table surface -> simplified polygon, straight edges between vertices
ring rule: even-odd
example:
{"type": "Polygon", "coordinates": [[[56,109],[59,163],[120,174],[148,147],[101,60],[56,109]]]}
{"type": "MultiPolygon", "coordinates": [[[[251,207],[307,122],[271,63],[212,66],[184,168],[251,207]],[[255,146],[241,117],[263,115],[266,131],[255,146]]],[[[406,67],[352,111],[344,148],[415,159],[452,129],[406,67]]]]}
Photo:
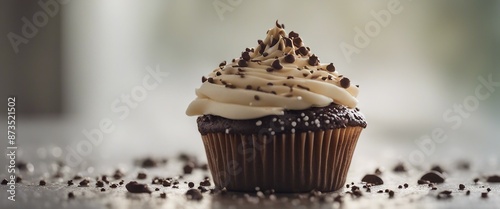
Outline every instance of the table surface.
{"type": "MultiPolygon", "coordinates": [[[[147,169],[137,166],[137,159],[117,159],[116,162],[108,161],[86,169],[71,169],[66,166],[60,166],[54,162],[40,162],[34,163],[34,172],[25,171],[19,172],[24,181],[17,184],[16,201],[7,200],[6,185],[0,185],[3,191],[0,202],[1,208],[430,208],[500,208],[500,183],[487,183],[484,179],[484,173],[479,171],[477,166],[472,165],[469,170],[457,169],[454,163],[461,162],[456,159],[451,159],[445,164],[440,165],[445,169],[446,182],[435,185],[438,190],[433,190],[427,185],[418,185],[417,180],[431,167],[423,168],[426,166],[409,167],[407,172],[399,173],[392,170],[397,160],[365,160],[362,154],[358,154],[351,167],[347,181],[361,188],[362,196],[358,198],[347,193],[351,189],[345,187],[341,190],[333,193],[322,194],[325,198],[312,198],[307,194],[276,194],[272,196],[266,195],[259,197],[254,193],[248,194],[228,192],[224,194],[215,194],[204,193],[202,201],[187,200],[185,193],[188,188],[186,182],[192,181],[197,185],[203,177],[209,175],[209,172],[201,169],[195,169],[192,174],[183,175],[178,189],[150,184],[151,180],[154,176],[176,176],[183,173],[182,169],[184,162],[175,157],[170,157],[166,164],[147,169]],[[126,175],[122,178],[126,183],[132,180],[147,183],[152,190],[159,187],[159,191],[154,191],[150,194],[132,194],[127,191],[124,184],[115,189],[109,188],[110,184],[105,184],[106,191],[102,192],[95,185],[95,177],[104,174],[111,175],[118,167],[126,175]],[[371,186],[371,192],[366,192],[361,181],[362,177],[376,167],[382,169],[381,177],[384,181],[383,185],[371,186]],[[66,182],[76,174],[90,178],[90,187],[77,187],[79,180],[75,180],[75,185],[68,186],[66,182]],[[451,191],[452,198],[447,199],[438,199],[436,194],[445,190],[451,191]],[[394,198],[389,198],[388,193],[377,193],[377,191],[388,189],[395,191],[394,198]],[[137,180],[137,172],[143,172],[147,173],[147,179],[137,180]],[[338,195],[344,196],[341,204],[331,199],[338,195]],[[53,178],[55,172],[60,170],[63,178],[53,178]],[[40,179],[46,180],[48,185],[42,186],[37,185],[40,179]],[[487,198],[482,198],[480,193],[485,192],[490,188],[487,198]],[[74,199],[67,198],[69,192],[76,194],[74,199]],[[398,185],[409,184],[408,188],[399,189],[398,185]],[[482,178],[477,184],[472,181],[475,177],[482,178]],[[163,191],[168,196],[164,199],[159,197],[163,191]],[[459,184],[465,184],[465,190],[459,190],[459,184]],[[371,162],[382,162],[379,166],[371,162]],[[466,195],[466,190],[470,190],[470,195],[466,195]]],[[[111,183],[117,183],[121,180],[112,180],[111,183]]]]}

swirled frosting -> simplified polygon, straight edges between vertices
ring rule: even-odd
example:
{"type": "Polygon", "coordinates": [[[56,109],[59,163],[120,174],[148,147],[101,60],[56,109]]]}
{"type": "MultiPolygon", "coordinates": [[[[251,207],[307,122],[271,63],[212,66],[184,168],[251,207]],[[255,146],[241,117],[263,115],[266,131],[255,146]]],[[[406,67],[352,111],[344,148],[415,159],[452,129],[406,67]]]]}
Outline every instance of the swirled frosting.
{"type": "Polygon", "coordinates": [[[240,120],[257,118],[269,115],[283,115],[285,109],[292,110],[301,110],[313,107],[323,107],[335,103],[351,108],[355,108],[358,102],[356,98],[358,91],[357,86],[351,85],[350,80],[337,72],[333,63],[321,63],[318,57],[311,52],[310,48],[305,46],[299,34],[292,31],[287,35],[284,29],[284,25],[280,24],[276,20],[276,26],[268,30],[266,38],[258,41],[258,46],[254,48],[248,48],[237,58],[228,63],[224,61],[206,77],[202,77],[202,86],[196,90],[197,98],[191,102],[186,111],[188,116],[201,115],[215,115],[230,119],[240,120]]]}

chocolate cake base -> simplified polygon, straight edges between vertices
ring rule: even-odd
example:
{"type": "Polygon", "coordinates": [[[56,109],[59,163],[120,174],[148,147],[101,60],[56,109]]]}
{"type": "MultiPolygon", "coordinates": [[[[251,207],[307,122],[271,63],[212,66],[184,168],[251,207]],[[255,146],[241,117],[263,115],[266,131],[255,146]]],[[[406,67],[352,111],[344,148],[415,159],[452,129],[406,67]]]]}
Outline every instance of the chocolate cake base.
{"type": "Polygon", "coordinates": [[[197,118],[199,132],[203,135],[210,133],[229,133],[250,135],[253,134],[280,134],[285,133],[285,134],[301,132],[326,130],[338,128],[353,127],[361,127],[366,128],[367,124],[362,113],[360,113],[358,108],[350,109],[344,106],[333,103],[324,107],[314,107],[303,110],[285,110],[284,115],[275,115],[267,116],[255,119],[241,120],[234,120],[212,115],[204,115],[197,118]]]}

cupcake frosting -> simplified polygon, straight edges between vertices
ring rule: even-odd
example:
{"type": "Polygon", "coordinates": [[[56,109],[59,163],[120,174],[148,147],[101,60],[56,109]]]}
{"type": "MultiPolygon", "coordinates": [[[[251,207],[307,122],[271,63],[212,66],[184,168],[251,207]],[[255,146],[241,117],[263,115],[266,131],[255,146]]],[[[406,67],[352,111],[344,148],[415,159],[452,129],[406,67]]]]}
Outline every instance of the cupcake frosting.
{"type": "Polygon", "coordinates": [[[257,118],[270,115],[283,115],[285,110],[302,110],[312,107],[323,107],[336,103],[351,108],[356,108],[357,102],[358,87],[350,84],[350,80],[337,72],[333,63],[321,63],[318,57],[312,53],[309,47],[305,46],[299,34],[292,31],[287,35],[283,25],[276,22],[276,26],[268,31],[265,40],[258,40],[258,46],[254,48],[246,48],[240,57],[234,59],[229,63],[223,62],[206,77],[202,77],[202,86],[196,90],[197,98],[191,102],[185,113],[190,116],[199,115],[215,115],[230,119],[242,120],[257,118]]]}

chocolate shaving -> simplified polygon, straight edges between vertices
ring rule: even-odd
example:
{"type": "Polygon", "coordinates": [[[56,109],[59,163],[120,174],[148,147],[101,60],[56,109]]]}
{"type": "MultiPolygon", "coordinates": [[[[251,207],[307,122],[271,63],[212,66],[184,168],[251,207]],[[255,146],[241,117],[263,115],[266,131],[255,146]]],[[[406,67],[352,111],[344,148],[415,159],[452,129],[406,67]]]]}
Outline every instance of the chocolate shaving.
{"type": "Polygon", "coordinates": [[[309,91],[311,90],[307,87],[303,86],[299,84],[298,83],[297,87],[305,90],[309,91]]]}

